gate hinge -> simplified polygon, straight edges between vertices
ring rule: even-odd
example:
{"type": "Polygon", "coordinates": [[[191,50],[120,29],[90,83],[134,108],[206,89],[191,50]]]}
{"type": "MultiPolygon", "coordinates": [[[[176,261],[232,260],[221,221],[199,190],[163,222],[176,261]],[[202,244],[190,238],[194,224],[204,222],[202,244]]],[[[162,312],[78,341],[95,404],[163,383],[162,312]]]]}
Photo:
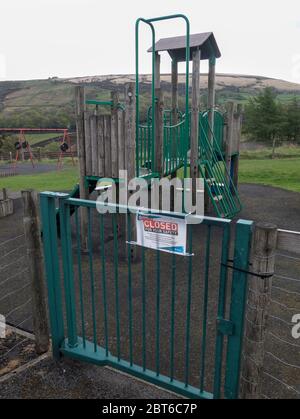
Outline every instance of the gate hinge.
{"type": "Polygon", "coordinates": [[[218,332],[224,334],[222,335],[232,336],[234,333],[234,323],[228,320],[222,319],[223,318],[218,318],[217,321],[217,328],[218,332]]]}

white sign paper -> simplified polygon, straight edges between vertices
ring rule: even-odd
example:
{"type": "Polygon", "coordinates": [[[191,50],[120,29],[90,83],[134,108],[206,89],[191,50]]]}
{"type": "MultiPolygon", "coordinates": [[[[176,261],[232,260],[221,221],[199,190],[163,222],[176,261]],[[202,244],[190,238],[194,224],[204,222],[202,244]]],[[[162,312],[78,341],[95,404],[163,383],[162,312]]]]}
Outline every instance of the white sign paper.
{"type": "Polygon", "coordinates": [[[141,246],[169,253],[174,253],[180,255],[186,255],[187,229],[186,219],[182,218],[178,218],[170,216],[166,216],[151,214],[137,213],[136,219],[137,235],[137,244],[141,246]]]}

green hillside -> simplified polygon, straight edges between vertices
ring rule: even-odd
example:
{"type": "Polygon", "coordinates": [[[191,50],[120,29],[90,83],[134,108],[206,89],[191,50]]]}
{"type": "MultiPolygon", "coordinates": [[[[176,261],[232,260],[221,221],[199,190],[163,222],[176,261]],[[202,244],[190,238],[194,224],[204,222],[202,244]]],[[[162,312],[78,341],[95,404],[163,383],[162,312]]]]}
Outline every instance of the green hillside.
{"type": "MultiPolygon", "coordinates": [[[[87,98],[108,99],[111,90],[118,90],[122,95],[124,83],[135,79],[133,75],[111,75],[109,76],[100,76],[64,79],[52,78],[47,80],[11,81],[0,82],[0,127],[37,127],[41,128],[56,127],[67,127],[74,128],[75,123],[74,116],[74,86],[78,84],[86,85],[87,98]]],[[[283,102],[289,102],[295,95],[300,96],[300,85],[280,80],[254,76],[218,74],[216,82],[217,104],[221,106],[229,100],[246,103],[250,96],[256,95],[260,90],[267,86],[271,86],[278,94],[278,99],[283,102]]],[[[151,76],[143,75],[141,85],[141,112],[145,115],[150,99],[151,76]]],[[[171,86],[170,81],[170,75],[162,75],[162,86],[164,91],[166,107],[170,101],[171,86]]],[[[201,100],[204,107],[206,102],[207,75],[201,75],[201,100]]],[[[184,94],[184,76],[179,75],[179,93],[184,94]]],[[[179,106],[183,105],[183,96],[179,100],[179,106]]]]}

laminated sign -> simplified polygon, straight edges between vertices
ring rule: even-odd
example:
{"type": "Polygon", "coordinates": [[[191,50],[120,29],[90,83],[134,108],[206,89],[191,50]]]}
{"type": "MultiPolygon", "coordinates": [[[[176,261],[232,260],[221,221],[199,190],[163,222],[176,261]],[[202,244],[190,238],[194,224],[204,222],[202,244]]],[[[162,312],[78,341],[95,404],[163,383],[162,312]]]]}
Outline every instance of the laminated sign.
{"type": "Polygon", "coordinates": [[[165,216],[150,214],[137,213],[136,226],[137,224],[137,244],[141,246],[169,253],[174,253],[180,255],[186,255],[187,230],[187,226],[185,218],[178,218],[170,216],[165,216]]]}

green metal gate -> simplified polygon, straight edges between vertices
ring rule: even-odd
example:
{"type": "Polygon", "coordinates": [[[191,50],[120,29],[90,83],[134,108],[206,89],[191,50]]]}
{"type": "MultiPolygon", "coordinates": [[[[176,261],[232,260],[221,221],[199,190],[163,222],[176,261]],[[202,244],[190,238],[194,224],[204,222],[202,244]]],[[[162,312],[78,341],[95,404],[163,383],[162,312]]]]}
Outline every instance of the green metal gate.
{"type": "MultiPolygon", "coordinates": [[[[41,194],[41,212],[53,350],[54,357],[66,356],[100,365],[108,365],[185,396],[193,398],[211,399],[216,398],[238,398],[240,368],[247,283],[247,275],[252,226],[251,222],[241,220],[236,224],[232,260],[230,260],[230,246],[233,224],[229,220],[198,217],[200,223],[188,225],[188,258],[139,247],[138,259],[133,263],[132,254],[136,248],[132,243],[132,231],[134,216],[127,207],[102,204],[116,213],[107,215],[96,212],[96,202],[75,199],[63,194],[45,192],[41,194]],[[81,211],[88,211],[88,235],[87,252],[81,252],[81,211]],[[127,234],[121,235],[120,226],[126,224],[127,234]],[[57,203],[59,210],[59,230],[57,226],[57,203]]],[[[185,214],[173,214],[181,219],[185,214]]],[[[198,216],[191,216],[196,221],[198,216]]]]}

